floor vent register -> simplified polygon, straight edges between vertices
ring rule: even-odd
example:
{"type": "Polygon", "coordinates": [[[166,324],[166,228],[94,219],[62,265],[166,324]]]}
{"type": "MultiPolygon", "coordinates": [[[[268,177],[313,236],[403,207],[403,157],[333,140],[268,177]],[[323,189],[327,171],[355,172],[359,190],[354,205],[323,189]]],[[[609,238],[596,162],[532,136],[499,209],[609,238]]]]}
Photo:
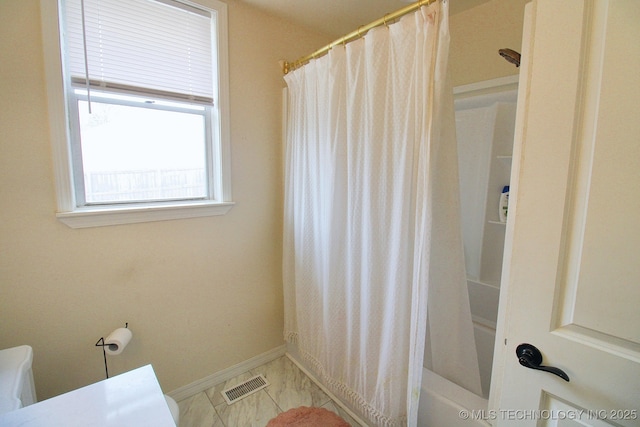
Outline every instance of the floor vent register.
{"type": "Polygon", "coordinates": [[[230,405],[260,390],[270,385],[269,384],[265,377],[261,374],[247,380],[240,384],[224,390],[221,393],[228,405],[230,405]]]}

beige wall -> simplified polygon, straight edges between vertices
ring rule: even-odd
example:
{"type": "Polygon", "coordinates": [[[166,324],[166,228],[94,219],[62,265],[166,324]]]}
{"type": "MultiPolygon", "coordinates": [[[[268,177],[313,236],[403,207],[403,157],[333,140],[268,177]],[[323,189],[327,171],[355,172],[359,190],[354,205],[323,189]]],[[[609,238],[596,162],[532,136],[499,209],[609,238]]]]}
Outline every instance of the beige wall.
{"type": "Polygon", "coordinates": [[[39,9],[38,0],[0,1],[0,256],[0,349],[27,343],[33,347],[35,379],[39,400],[103,379],[104,371],[101,351],[93,345],[102,336],[127,322],[135,336],[122,355],[108,359],[112,375],[149,363],[153,364],[163,389],[167,392],[282,345],[283,310],[281,276],[282,219],[281,152],[281,98],[282,76],[276,61],[283,58],[294,59],[328,42],[327,38],[278,21],[233,0],[229,0],[230,84],[233,192],[237,205],[225,216],[86,229],[70,229],[55,219],[55,194],[46,105],[39,9]]]}
{"type": "MultiPolygon", "coordinates": [[[[280,102],[282,82],[278,59],[295,59],[327,43],[330,39],[269,17],[234,0],[229,0],[233,195],[237,205],[225,216],[74,230],[55,220],[55,194],[48,127],[38,0],[9,1],[0,0],[0,333],[0,349],[27,343],[34,348],[34,374],[40,400],[103,379],[102,351],[93,346],[98,339],[128,321],[135,337],[122,355],[108,359],[112,375],[151,362],[165,391],[170,391],[281,345],[283,316],[281,276],[281,127],[280,102]]],[[[495,0],[451,18],[451,67],[455,86],[516,73],[517,69],[496,55],[499,48],[510,47],[519,50],[524,0],[495,0]]]]}
{"type": "Polygon", "coordinates": [[[517,74],[519,69],[499,56],[498,50],[502,48],[509,48],[521,52],[522,31],[524,16],[524,5],[531,0],[492,0],[479,6],[454,15],[450,19],[451,42],[450,47],[450,67],[453,85],[457,86],[517,74]]]}

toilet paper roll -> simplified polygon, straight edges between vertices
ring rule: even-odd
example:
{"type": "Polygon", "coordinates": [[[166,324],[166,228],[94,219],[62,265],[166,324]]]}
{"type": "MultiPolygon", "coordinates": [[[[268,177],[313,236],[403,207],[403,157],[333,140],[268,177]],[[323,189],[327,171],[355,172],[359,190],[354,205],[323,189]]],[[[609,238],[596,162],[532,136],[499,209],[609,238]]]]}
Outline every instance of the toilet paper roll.
{"type": "Polygon", "coordinates": [[[105,350],[107,354],[114,355],[119,355],[124,349],[132,338],[132,333],[130,329],[126,328],[118,328],[111,333],[105,340],[105,350]]]}

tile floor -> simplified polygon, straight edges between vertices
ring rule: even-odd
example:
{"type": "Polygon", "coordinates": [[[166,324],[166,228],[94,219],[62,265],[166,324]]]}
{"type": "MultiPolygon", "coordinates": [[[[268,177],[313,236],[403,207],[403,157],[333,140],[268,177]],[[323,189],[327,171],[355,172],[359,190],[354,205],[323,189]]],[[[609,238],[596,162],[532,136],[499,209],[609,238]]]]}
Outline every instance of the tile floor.
{"type": "Polygon", "coordinates": [[[179,402],[180,412],[180,427],[265,427],[268,421],[280,413],[296,407],[303,406],[323,407],[336,413],[355,427],[361,426],[337,405],[286,356],[281,357],[227,381],[179,402]],[[271,385],[231,405],[227,405],[220,392],[262,373],[271,385]]]}

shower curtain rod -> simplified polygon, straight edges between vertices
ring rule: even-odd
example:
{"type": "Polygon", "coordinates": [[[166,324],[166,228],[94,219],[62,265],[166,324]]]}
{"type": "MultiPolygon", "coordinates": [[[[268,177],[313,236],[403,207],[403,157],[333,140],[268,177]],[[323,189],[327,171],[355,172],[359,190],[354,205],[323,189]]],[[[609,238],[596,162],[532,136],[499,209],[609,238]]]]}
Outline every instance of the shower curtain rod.
{"type": "Polygon", "coordinates": [[[376,20],[367,25],[361,26],[356,30],[336,40],[308,55],[300,58],[293,62],[281,61],[282,68],[284,74],[301,67],[306,64],[311,60],[321,56],[325,54],[335,46],[353,41],[365,35],[365,33],[371,29],[382,25],[386,25],[390,22],[416,10],[423,6],[429,5],[437,0],[420,0],[396,11],[385,15],[384,17],[376,20]]]}

